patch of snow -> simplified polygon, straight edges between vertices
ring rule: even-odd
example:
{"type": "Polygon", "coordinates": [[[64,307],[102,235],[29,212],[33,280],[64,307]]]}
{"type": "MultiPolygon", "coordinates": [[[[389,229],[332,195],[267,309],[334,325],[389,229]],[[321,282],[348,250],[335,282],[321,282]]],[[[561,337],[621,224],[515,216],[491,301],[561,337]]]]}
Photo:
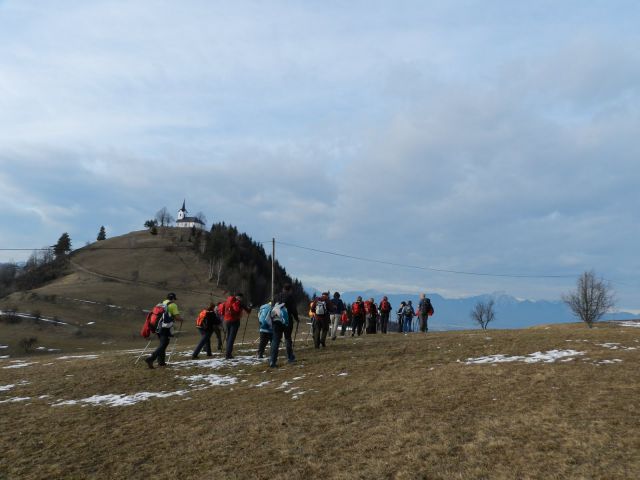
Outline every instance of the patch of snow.
{"type": "Polygon", "coordinates": [[[337,376],[341,377],[348,376],[348,373],[347,372],[343,372],[337,375],[337,376]]]}
{"type": "Polygon", "coordinates": [[[640,322],[628,321],[624,321],[626,322],[618,322],[618,325],[624,327],[631,327],[640,328],[640,322]]]}
{"type": "Polygon", "coordinates": [[[7,349],[8,347],[8,345],[0,345],[0,349],[7,349]]]}
{"type": "Polygon", "coordinates": [[[96,359],[100,356],[96,355],[72,355],[70,356],[66,356],[58,357],[57,360],[62,360],[81,359],[96,359]]]}
{"type": "Polygon", "coordinates": [[[96,322],[93,321],[91,322],[86,323],[86,325],[94,325],[96,322]]]}
{"type": "Polygon", "coordinates": [[[232,359],[216,358],[210,358],[199,360],[189,360],[174,362],[173,365],[178,368],[186,368],[197,367],[215,369],[232,366],[233,367],[237,366],[258,365],[263,363],[263,359],[259,359],[252,356],[240,356],[232,359]]]}
{"type": "Polygon", "coordinates": [[[5,356],[0,356],[0,359],[7,359],[11,357],[8,355],[3,355],[5,356]]]}
{"type": "Polygon", "coordinates": [[[41,351],[54,352],[58,352],[61,350],[59,349],[49,348],[42,346],[38,347],[35,349],[41,351]]]}
{"type": "Polygon", "coordinates": [[[305,394],[307,392],[301,391],[300,392],[296,392],[292,397],[293,400],[298,400],[300,397],[301,396],[305,394]]]}
{"type": "Polygon", "coordinates": [[[305,375],[303,375],[299,377],[295,377],[291,380],[293,381],[296,381],[301,380],[305,378],[305,375]]]}
{"type": "Polygon", "coordinates": [[[97,406],[102,405],[114,407],[127,406],[133,405],[140,402],[148,400],[152,398],[166,398],[174,396],[182,396],[188,393],[185,389],[173,392],[142,392],[130,395],[120,394],[95,395],[90,397],[78,400],[73,400],[61,401],[51,406],[62,406],[82,404],[95,405],[97,406]]]}
{"type": "Polygon", "coordinates": [[[30,400],[32,398],[30,397],[13,397],[15,398],[11,398],[4,400],[0,401],[0,404],[7,403],[13,403],[30,400]]]}
{"type": "Polygon", "coordinates": [[[267,385],[271,383],[271,381],[267,380],[269,381],[265,381],[258,384],[252,385],[252,387],[260,388],[267,385]]]}
{"type": "Polygon", "coordinates": [[[603,360],[595,362],[594,363],[598,365],[614,364],[623,362],[623,360],[619,359],[613,359],[611,360],[603,360]]]}
{"type": "Polygon", "coordinates": [[[239,381],[236,377],[226,376],[222,376],[214,374],[210,374],[206,375],[200,374],[201,375],[183,376],[176,377],[190,382],[190,386],[195,387],[199,387],[205,384],[208,386],[218,386],[231,385],[235,384],[239,381]]]}
{"type": "Polygon", "coordinates": [[[284,381],[280,386],[276,388],[277,390],[287,388],[290,384],[291,386],[291,382],[284,381]]]}
{"type": "Polygon", "coordinates": [[[605,343],[601,344],[595,344],[595,345],[614,350],[635,350],[638,348],[634,347],[627,347],[623,346],[622,347],[620,343],[605,343]]]}
{"type": "MultiPolygon", "coordinates": [[[[14,369],[26,367],[35,364],[39,363],[37,362],[24,362],[20,363],[15,363],[11,365],[3,367],[3,369],[14,369]]],[[[17,361],[20,362],[22,361],[17,361]]]]}
{"type": "Polygon", "coordinates": [[[537,352],[524,356],[509,356],[501,354],[475,358],[468,358],[465,363],[468,364],[488,364],[512,362],[537,363],[541,362],[546,363],[551,363],[563,358],[579,356],[585,353],[572,350],[553,350],[545,352],[537,352]]]}
{"type": "Polygon", "coordinates": [[[6,385],[0,385],[0,392],[8,391],[15,387],[15,384],[10,384],[6,385]]]}

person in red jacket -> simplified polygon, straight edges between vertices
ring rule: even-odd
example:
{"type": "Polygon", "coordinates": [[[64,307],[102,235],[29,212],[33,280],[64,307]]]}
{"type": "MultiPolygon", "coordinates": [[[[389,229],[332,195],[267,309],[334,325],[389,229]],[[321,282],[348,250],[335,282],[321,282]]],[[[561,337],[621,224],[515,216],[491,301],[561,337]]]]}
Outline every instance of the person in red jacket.
{"type": "Polygon", "coordinates": [[[389,321],[389,318],[392,307],[389,301],[387,296],[383,296],[378,308],[380,315],[380,325],[381,333],[386,334],[389,321]]]}
{"type": "Polygon", "coordinates": [[[358,337],[361,335],[364,322],[364,317],[365,313],[364,308],[364,303],[361,296],[358,296],[356,301],[352,304],[351,308],[352,316],[351,326],[352,330],[352,337],[357,333],[358,337]]]}
{"type": "Polygon", "coordinates": [[[240,321],[242,316],[242,312],[245,311],[249,314],[251,313],[251,308],[246,306],[243,302],[243,293],[237,293],[228,297],[223,306],[222,313],[224,317],[224,323],[227,334],[227,341],[225,359],[233,359],[232,353],[234,344],[240,325],[240,321]]]}
{"type": "Polygon", "coordinates": [[[373,298],[371,298],[364,302],[365,315],[366,321],[366,334],[375,334],[377,329],[376,330],[377,322],[377,307],[375,302],[373,298]]]}

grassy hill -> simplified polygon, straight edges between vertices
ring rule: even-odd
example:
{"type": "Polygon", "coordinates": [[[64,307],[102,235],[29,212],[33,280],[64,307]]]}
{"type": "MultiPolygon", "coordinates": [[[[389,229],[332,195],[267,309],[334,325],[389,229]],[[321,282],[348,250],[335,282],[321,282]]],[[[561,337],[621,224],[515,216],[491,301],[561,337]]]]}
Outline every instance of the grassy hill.
{"type": "MultiPolygon", "coordinates": [[[[18,344],[24,338],[35,337],[41,347],[63,351],[88,350],[131,347],[139,344],[139,331],[144,319],[144,311],[163,299],[169,291],[177,292],[179,305],[189,326],[199,310],[212,301],[224,299],[227,292],[215,288],[207,280],[208,266],[196,254],[185,230],[168,228],[160,230],[160,235],[153,236],[144,230],[94,243],[73,253],[64,276],[40,288],[25,292],[17,292],[0,300],[0,311],[14,310],[39,316],[44,320],[36,321],[27,317],[13,323],[2,322],[2,342],[10,347],[6,353],[13,356],[25,354],[18,344]],[[48,321],[58,319],[62,324],[48,321]]],[[[185,335],[196,335],[195,329],[188,329],[185,335]]]]}
{"type": "Polygon", "coordinates": [[[559,325],[523,330],[450,332],[339,338],[322,350],[315,350],[298,334],[297,363],[272,370],[253,356],[255,345],[247,341],[236,360],[189,360],[187,348],[180,348],[166,369],[149,370],[141,363],[133,365],[138,352],[113,351],[75,358],[51,354],[37,358],[0,361],[0,478],[183,478],[311,478],[548,479],[583,478],[636,479],[640,471],[640,406],[640,328],[603,323],[590,330],[582,325],[559,325]]]}

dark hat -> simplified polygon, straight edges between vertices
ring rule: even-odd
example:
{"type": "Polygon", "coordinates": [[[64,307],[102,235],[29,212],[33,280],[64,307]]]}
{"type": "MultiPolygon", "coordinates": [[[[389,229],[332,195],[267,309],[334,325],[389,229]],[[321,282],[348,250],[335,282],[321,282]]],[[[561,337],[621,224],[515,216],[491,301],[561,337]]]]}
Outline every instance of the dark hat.
{"type": "Polygon", "coordinates": [[[168,293],[167,298],[169,300],[175,300],[177,299],[176,294],[171,292],[172,293],[168,293]]]}

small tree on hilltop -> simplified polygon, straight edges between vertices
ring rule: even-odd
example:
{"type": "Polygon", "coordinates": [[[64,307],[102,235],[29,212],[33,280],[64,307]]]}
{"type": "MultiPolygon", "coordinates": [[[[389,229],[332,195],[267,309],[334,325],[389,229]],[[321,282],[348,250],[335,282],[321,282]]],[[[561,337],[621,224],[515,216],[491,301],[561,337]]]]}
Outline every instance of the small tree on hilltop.
{"type": "Polygon", "coordinates": [[[101,241],[106,240],[106,234],[105,227],[103,226],[101,226],[99,232],[97,236],[97,241],[101,241]]]}
{"type": "Polygon", "coordinates": [[[174,220],[173,216],[171,215],[166,207],[163,207],[162,209],[157,212],[155,218],[160,225],[161,226],[167,226],[171,224],[174,220]]]}
{"type": "Polygon", "coordinates": [[[484,330],[486,330],[489,323],[494,320],[495,316],[494,307],[494,300],[492,299],[487,302],[478,302],[473,309],[470,314],[472,319],[484,330]]]}
{"type": "Polygon", "coordinates": [[[53,247],[54,255],[58,258],[62,257],[67,254],[71,251],[71,240],[68,233],[64,232],[58,240],[58,241],[53,247]]]}
{"type": "Polygon", "coordinates": [[[157,226],[158,222],[154,219],[150,219],[150,220],[145,221],[144,226],[149,229],[149,231],[152,235],[156,235],[157,233],[157,226]]]}
{"type": "Polygon", "coordinates": [[[605,313],[614,307],[615,303],[614,295],[609,284],[601,278],[597,278],[594,271],[585,272],[577,279],[577,287],[575,291],[562,296],[562,299],[572,311],[575,316],[579,318],[592,328],[594,323],[600,319],[605,313]]]}

